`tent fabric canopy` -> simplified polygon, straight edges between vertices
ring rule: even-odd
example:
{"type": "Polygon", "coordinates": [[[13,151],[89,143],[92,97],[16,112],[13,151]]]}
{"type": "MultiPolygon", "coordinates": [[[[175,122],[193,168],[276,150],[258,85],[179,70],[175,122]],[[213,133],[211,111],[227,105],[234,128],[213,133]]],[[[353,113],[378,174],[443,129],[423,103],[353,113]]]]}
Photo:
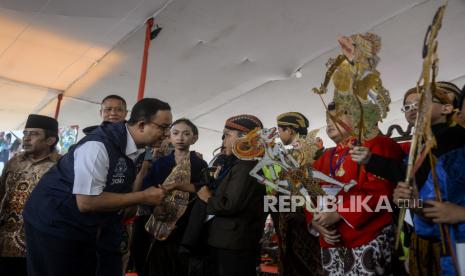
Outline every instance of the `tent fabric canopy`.
{"type": "MultiPolygon", "coordinates": [[[[424,34],[440,1],[408,0],[356,0],[352,1],[332,0],[321,1],[289,0],[238,0],[234,1],[220,0],[101,0],[97,1],[47,0],[7,0],[0,3],[0,92],[3,99],[0,104],[1,129],[21,129],[28,113],[54,115],[57,94],[64,93],[59,120],[61,125],[79,125],[83,127],[99,123],[99,101],[108,94],[120,94],[132,105],[136,102],[145,32],[144,20],[153,16],[163,30],[150,46],[145,96],[161,98],[171,104],[175,118],[183,116],[191,119],[200,127],[200,139],[194,148],[210,159],[212,150],[219,145],[224,122],[229,116],[241,113],[255,114],[268,126],[275,125],[276,114],[289,111],[300,111],[310,119],[311,128],[325,128],[324,108],[317,96],[311,93],[311,87],[318,87],[323,80],[327,58],[338,54],[336,36],[369,31],[375,32],[382,37],[381,61],[379,67],[384,86],[390,90],[392,99],[391,111],[382,128],[394,123],[404,124],[403,114],[399,111],[404,91],[415,85],[421,70],[421,50],[424,34]],[[295,78],[294,73],[300,67],[303,73],[303,78],[295,78]]],[[[452,81],[461,87],[465,82],[463,46],[465,42],[465,2],[461,0],[450,0],[439,37],[439,79],[452,81]]],[[[328,142],[323,130],[321,136],[328,142]]]]}

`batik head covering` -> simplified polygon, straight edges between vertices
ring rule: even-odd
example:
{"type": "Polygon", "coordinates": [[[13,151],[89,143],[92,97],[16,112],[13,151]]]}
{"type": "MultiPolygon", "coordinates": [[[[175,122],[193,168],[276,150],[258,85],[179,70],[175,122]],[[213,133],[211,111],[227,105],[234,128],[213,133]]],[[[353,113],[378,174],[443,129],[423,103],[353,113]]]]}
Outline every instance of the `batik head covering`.
{"type": "MultiPolygon", "coordinates": [[[[433,97],[438,100],[443,104],[453,104],[455,108],[458,108],[459,103],[460,89],[454,84],[450,82],[440,81],[435,83],[436,87],[433,97]],[[448,95],[452,93],[454,95],[452,98],[448,95]]],[[[418,91],[417,87],[413,87],[406,92],[404,96],[404,102],[403,100],[404,105],[405,103],[406,98],[410,95],[418,92],[418,91]]],[[[420,90],[423,89],[421,85],[420,90]]]]}
{"type": "Polygon", "coordinates": [[[436,97],[440,100],[445,96],[448,100],[444,99],[444,103],[448,103],[453,105],[455,107],[453,108],[458,108],[460,93],[461,95],[461,90],[454,84],[450,82],[442,81],[438,82],[436,82],[436,92],[434,96],[435,97],[436,97]],[[452,93],[453,97],[448,96],[452,93]]]}
{"type": "Polygon", "coordinates": [[[306,135],[308,131],[309,123],[308,119],[302,114],[298,112],[289,112],[281,114],[277,117],[277,125],[280,127],[290,127],[294,129],[301,135],[306,135]]]}
{"type": "Polygon", "coordinates": [[[227,120],[225,124],[225,128],[232,130],[235,130],[247,133],[257,128],[263,128],[263,124],[262,123],[256,116],[247,114],[243,114],[231,117],[227,120]]]}

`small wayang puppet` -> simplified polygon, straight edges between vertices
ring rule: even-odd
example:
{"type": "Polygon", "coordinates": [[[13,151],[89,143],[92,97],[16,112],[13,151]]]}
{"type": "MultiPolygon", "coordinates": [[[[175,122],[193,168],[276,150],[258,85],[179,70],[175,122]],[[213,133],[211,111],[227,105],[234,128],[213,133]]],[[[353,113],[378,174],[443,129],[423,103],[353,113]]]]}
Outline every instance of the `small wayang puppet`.
{"type": "MultiPolygon", "coordinates": [[[[185,212],[189,203],[189,192],[178,190],[170,190],[163,201],[160,205],[155,207],[152,215],[146,225],[146,230],[153,235],[156,240],[166,240],[175,228],[177,222],[185,212]]],[[[162,187],[172,185],[182,183],[186,185],[190,184],[191,176],[190,158],[185,158],[184,160],[175,166],[169,175],[161,186],[162,187]]]]}
{"type": "MultiPolygon", "coordinates": [[[[312,131],[308,135],[299,138],[293,150],[289,151],[282,144],[274,141],[278,135],[276,128],[266,129],[258,129],[237,140],[233,149],[234,154],[240,159],[245,160],[260,160],[250,173],[254,177],[261,183],[266,185],[280,193],[290,195],[303,195],[310,199],[310,195],[321,195],[326,193],[317,184],[317,179],[322,180],[341,188],[350,189],[354,183],[346,185],[318,171],[312,170],[311,164],[313,163],[315,154],[318,150],[316,139],[316,135],[317,131],[312,131]],[[271,175],[269,180],[259,172],[267,168],[271,175]],[[278,171],[276,167],[280,168],[278,171]]],[[[313,204],[310,200],[308,204],[313,204]]]]}

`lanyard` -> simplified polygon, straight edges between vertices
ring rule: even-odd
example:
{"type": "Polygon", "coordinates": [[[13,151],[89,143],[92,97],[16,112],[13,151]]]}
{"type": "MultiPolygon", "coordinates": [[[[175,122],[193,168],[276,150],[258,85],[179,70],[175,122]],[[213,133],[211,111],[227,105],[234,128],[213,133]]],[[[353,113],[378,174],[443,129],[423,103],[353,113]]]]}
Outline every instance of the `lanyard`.
{"type": "Polygon", "coordinates": [[[345,159],[349,152],[349,148],[346,149],[342,154],[336,161],[335,167],[333,169],[333,160],[336,152],[336,148],[335,148],[331,151],[330,160],[330,176],[333,177],[334,177],[335,173],[338,171],[345,159]]]}

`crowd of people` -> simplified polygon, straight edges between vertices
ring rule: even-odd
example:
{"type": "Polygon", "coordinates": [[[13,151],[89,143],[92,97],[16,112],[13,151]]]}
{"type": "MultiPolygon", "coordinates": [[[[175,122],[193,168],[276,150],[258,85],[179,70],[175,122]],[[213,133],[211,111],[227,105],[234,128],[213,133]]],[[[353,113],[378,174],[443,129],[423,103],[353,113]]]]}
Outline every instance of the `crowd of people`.
{"type": "MultiPolygon", "coordinates": [[[[190,149],[201,138],[197,127],[190,119],[180,118],[173,122],[170,104],[157,99],[145,97],[134,105],[128,118],[126,101],[118,95],[109,95],[102,100],[100,112],[102,124],[84,129],[85,136],[61,156],[55,150],[58,140],[58,121],[47,116],[30,114],[23,131],[22,151],[6,163],[0,182],[0,275],[54,276],[73,275],[123,275],[129,270],[136,271],[139,276],[198,276],[257,275],[259,271],[261,240],[267,215],[264,209],[266,195],[284,196],[250,175],[258,161],[240,159],[234,154],[237,141],[253,131],[264,128],[260,119],[250,114],[239,114],[225,120],[222,140],[210,143],[221,145],[220,152],[210,166],[203,160],[202,154],[190,149]]],[[[398,143],[381,133],[377,126],[380,118],[362,120],[366,115],[355,112],[344,94],[328,105],[326,133],[336,146],[325,149],[320,139],[315,140],[317,150],[312,158],[312,168],[339,183],[352,183],[350,189],[339,189],[336,194],[342,196],[336,210],[317,212],[300,206],[295,212],[270,212],[278,238],[278,275],[442,275],[465,274],[465,115],[464,90],[449,82],[433,82],[430,125],[436,142],[431,152],[433,163],[426,157],[415,171],[415,184],[405,182],[411,142],[398,143]],[[394,243],[400,207],[371,212],[364,208],[353,210],[353,197],[359,198],[368,209],[374,209],[384,199],[403,208],[408,203],[407,222],[401,230],[401,247],[395,250],[394,243]],[[454,244],[444,249],[445,237],[454,244]],[[363,124],[358,136],[353,131],[363,124]]],[[[299,148],[299,139],[306,136],[310,126],[309,121],[301,112],[291,111],[276,116],[276,126],[280,140],[291,152],[299,148]]],[[[405,92],[402,109],[408,125],[414,125],[418,115],[420,90],[415,87],[405,92]]],[[[285,167],[276,164],[259,173],[271,181],[285,167]]],[[[320,180],[319,185],[326,191],[334,191],[334,184],[320,180]]],[[[343,90],[343,81],[335,84],[337,89],[343,90]]],[[[375,88],[383,92],[382,86],[377,82],[375,88]]]]}

